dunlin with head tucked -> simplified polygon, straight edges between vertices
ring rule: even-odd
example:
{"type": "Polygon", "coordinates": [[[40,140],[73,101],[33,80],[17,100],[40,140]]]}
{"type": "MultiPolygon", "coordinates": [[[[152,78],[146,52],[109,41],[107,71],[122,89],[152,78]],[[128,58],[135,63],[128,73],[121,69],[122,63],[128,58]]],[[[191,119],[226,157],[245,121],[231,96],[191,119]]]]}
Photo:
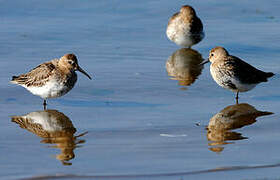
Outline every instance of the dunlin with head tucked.
{"type": "Polygon", "coordinates": [[[73,54],[66,54],[59,59],[55,59],[45,63],[41,64],[26,74],[22,74],[18,76],[13,76],[11,83],[20,85],[25,88],[33,94],[39,96],[44,99],[44,109],[46,106],[46,99],[59,97],[64,95],[71,90],[74,86],[77,80],[77,75],[75,71],[79,71],[86,75],[90,80],[91,78],[78,64],[77,57],[73,54]]]}
{"type": "Polygon", "coordinates": [[[209,59],[204,62],[211,61],[210,71],[213,78],[217,84],[226,89],[232,90],[232,91],[236,92],[236,98],[238,104],[238,92],[245,92],[250,90],[254,88],[258,84],[262,82],[267,82],[268,78],[274,75],[272,72],[264,72],[259,70],[247,63],[237,57],[230,55],[227,50],[222,47],[215,47],[210,51],[209,55],[209,59]]]}
{"type": "Polygon", "coordinates": [[[195,11],[191,6],[187,5],[181,7],[180,12],[174,14],[169,20],[166,32],[168,38],[172,41],[176,43],[177,45],[190,48],[192,45],[196,44],[201,41],[204,37],[203,25],[201,21],[197,16],[195,11]]]}

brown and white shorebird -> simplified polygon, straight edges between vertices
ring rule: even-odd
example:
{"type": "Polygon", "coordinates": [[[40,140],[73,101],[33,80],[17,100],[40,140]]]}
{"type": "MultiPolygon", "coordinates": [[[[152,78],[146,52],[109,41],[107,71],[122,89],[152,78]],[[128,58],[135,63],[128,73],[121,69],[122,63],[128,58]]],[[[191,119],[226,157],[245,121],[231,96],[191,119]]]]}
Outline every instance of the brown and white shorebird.
{"type": "Polygon", "coordinates": [[[90,79],[92,78],[78,65],[77,57],[73,54],[66,54],[59,59],[54,59],[48,62],[43,63],[38,66],[27,73],[26,74],[22,74],[18,76],[13,76],[11,83],[20,85],[25,88],[33,94],[39,96],[44,99],[44,109],[46,106],[46,99],[59,97],[64,95],[71,90],[74,86],[77,80],[77,75],[75,71],[79,71],[84,74],[90,79]]]}
{"type": "Polygon", "coordinates": [[[202,64],[206,63],[210,61],[211,62],[210,71],[213,78],[217,84],[226,89],[236,92],[236,99],[238,104],[238,92],[245,92],[250,90],[254,88],[258,84],[262,82],[267,82],[268,78],[273,76],[275,74],[271,72],[264,72],[259,70],[247,63],[235,56],[230,55],[225,48],[219,46],[212,49],[209,54],[209,59],[203,62],[202,64]]]}
{"type": "Polygon", "coordinates": [[[204,37],[203,25],[199,17],[198,18],[195,11],[190,5],[186,5],[181,7],[180,12],[174,14],[169,20],[166,32],[167,37],[178,45],[184,47],[190,48],[192,45],[196,44],[201,41],[204,37]]]}

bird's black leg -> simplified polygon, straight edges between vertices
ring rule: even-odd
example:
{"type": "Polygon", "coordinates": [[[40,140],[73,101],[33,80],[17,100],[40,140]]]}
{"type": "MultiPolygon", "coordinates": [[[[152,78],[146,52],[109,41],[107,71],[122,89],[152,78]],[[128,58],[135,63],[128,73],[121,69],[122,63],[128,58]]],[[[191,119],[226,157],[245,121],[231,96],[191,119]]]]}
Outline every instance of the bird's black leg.
{"type": "Polygon", "coordinates": [[[237,91],[236,96],[236,104],[238,104],[239,95],[238,97],[239,94],[239,91],[237,91]]]}
{"type": "Polygon", "coordinates": [[[43,107],[44,105],[44,110],[46,110],[46,108],[47,104],[45,99],[44,98],[43,107]]]}

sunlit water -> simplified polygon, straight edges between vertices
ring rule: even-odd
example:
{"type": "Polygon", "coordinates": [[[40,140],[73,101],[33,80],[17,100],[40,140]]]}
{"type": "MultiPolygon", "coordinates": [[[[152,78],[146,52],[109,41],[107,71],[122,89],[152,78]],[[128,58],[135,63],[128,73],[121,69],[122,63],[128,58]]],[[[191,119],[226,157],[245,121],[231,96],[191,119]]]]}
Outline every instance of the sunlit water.
{"type": "MultiPolygon", "coordinates": [[[[168,40],[165,34],[166,25],[169,17],[178,10],[186,1],[164,1],[147,0],[136,2],[127,0],[119,1],[21,1],[0,1],[0,18],[1,22],[0,35],[1,70],[0,75],[0,128],[1,136],[0,179],[44,178],[109,179],[158,179],[162,180],[197,179],[242,179],[279,178],[280,149],[279,140],[279,108],[280,104],[279,85],[279,35],[280,1],[189,1],[203,21],[206,35],[204,40],[192,48],[205,59],[210,49],[217,45],[225,46],[231,53],[240,57],[260,69],[277,73],[269,82],[258,85],[254,90],[240,95],[240,103],[246,103],[260,111],[274,112],[274,114],[257,118],[257,121],[240,129],[234,129],[220,139],[210,139],[206,127],[212,117],[230,105],[235,105],[233,93],[217,86],[210,75],[209,64],[195,72],[195,77],[190,82],[183,78],[169,77],[166,68],[166,62],[172,54],[180,48],[168,40]],[[75,88],[65,96],[48,101],[48,108],[54,110],[59,116],[43,112],[42,99],[32,95],[23,88],[8,83],[12,76],[26,72],[41,63],[69,52],[76,54],[82,67],[93,77],[92,81],[82,74],[78,74],[79,78],[75,88]],[[37,123],[43,123],[47,131],[34,132],[32,123],[34,115],[37,123]],[[29,113],[32,118],[21,118],[29,113]]],[[[188,70],[183,72],[185,78],[190,76],[194,71],[188,70]]],[[[181,63],[179,67],[189,67],[188,63],[181,63]]]]}

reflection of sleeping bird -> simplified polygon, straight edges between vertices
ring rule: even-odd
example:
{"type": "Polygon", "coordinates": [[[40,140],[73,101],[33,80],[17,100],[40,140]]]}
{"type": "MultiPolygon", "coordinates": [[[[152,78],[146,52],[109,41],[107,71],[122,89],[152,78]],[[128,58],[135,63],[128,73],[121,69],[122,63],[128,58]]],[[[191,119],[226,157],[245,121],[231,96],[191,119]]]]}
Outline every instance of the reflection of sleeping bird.
{"type": "Polygon", "coordinates": [[[178,80],[180,85],[183,85],[188,86],[194,83],[195,81],[201,73],[201,72],[203,68],[204,67],[199,64],[204,60],[199,52],[192,49],[184,48],[183,48],[174,52],[168,59],[166,63],[166,68],[168,75],[173,77],[172,79],[178,80]]]}
{"type": "Polygon", "coordinates": [[[76,130],[72,123],[70,119],[62,113],[56,110],[47,110],[41,111],[32,112],[22,116],[13,116],[11,121],[20,125],[20,127],[29,131],[44,139],[40,142],[51,144],[57,144],[51,147],[58,148],[61,150],[61,154],[57,155],[56,158],[61,161],[65,165],[71,165],[71,163],[64,161],[69,161],[75,157],[74,150],[77,146],[77,144],[85,142],[82,140],[77,140],[77,138],[84,135],[85,133],[77,136],[73,136],[76,130]]]}

